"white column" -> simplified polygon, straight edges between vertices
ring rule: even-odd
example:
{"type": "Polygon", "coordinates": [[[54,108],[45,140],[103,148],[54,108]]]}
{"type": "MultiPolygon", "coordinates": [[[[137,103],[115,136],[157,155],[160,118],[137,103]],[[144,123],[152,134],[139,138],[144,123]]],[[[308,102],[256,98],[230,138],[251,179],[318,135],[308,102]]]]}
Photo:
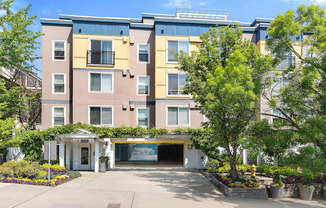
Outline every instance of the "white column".
{"type": "Polygon", "coordinates": [[[69,170],[70,170],[70,165],[71,161],[70,157],[71,153],[71,143],[69,142],[70,143],[66,143],[66,169],[69,170]]]}
{"type": "Polygon", "coordinates": [[[65,150],[64,152],[65,142],[61,140],[60,142],[59,149],[59,164],[60,166],[64,166],[64,154],[65,150]]]}
{"type": "Polygon", "coordinates": [[[243,156],[243,164],[247,164],[248,163],[247,158],[247,150],[245,149],[243,149],[243,154],[242,152],[243,156]]]}
{"type": "Polygon", "coordinates": [[[95,148],[94,146],[95,152],[95,167],[94,169],[96,170],[94,170],[97,174],[99,171],[99,144],[98,140],[95,140],[95,146],[94,144],[95,148]]]}

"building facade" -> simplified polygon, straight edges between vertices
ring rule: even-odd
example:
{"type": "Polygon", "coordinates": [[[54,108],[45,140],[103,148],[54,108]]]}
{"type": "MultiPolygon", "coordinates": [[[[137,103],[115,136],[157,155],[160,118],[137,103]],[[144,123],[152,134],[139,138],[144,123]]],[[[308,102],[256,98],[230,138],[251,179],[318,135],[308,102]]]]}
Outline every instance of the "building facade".
{"type": "MultiPolygon", "coordinates": [[[[59,15],[59,19],[41,19],[43,36],[42,42],[43,62],[43,78],[42,125],[43,129],[59,125],[81,122],[97,126],[118,127],[122,125],[135,127],[140,126],[146,128],[165,128],[170,130],[182,127],[198,128],[205,119],[190,96],[183,93],[183,89],[186,83],[185,74],[177,69],[178,65],[172,52],[182,50],[188,53],[198,50],[200,42],[199,36],[211,27],[230,25],[235,21],[227,21],[227,15],[220,15],[218,11],[213,15],[194,16],[177,10],[176,15],[150,14],[142,14],[142,19],[79,16],[73,15],[59,15]]],[[[106,145],[100,146],[99,155],[110,155],[110,166],[114,167],[121,161],[168,161],[182,164],[186,168],[204,168],[207,158],[201,151],[192,148],[190,139],[182,137],[165,137],[152,139],[144,138],[105,138],[106,145]]],[[[65,148],[69,158],[76,157],[74,169],[81,169],[82,163],[90,164],[87,168],[98,170],[94,156],[94,151],[99,147],[89,141],[73,140],[73,146],[61,143],[61,148],[65,148]]],[[[256,19],[251,23],[244,23],[238,22],[243,29],[243,38],[248,39],[257,45],[260,51],[265,52],[266,30],[272,19],[256,19]]],[[[64,162],[62,149],[61,164],[64,162]]],[[[73,161],[69,159],[65,164],[69,164],[73,161]]],[[[195,11],[202,14],[204,11],[195,11]]]]}

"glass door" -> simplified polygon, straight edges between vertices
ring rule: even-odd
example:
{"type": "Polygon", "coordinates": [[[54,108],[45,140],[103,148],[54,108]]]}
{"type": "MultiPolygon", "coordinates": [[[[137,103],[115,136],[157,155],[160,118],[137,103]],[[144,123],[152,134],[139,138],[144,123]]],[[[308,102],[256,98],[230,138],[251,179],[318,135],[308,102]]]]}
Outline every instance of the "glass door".
{"type": "Polygon", "coordinates": [[[79,155],[80,155],[79,160],[80,158],[79,165],[79,170],[90,170],[91,159],[91,155],[90,144],[85,144],[81,146],[79,150],[80,150],[79,155]]]}

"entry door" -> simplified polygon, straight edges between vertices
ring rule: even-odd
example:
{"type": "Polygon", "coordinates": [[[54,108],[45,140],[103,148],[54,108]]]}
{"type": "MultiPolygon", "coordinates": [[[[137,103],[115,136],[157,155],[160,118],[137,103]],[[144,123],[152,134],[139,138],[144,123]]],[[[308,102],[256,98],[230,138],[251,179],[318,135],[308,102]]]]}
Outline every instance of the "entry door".
{"type": "Polygon", "coordinates": [[[79,170],[90,170],[91,158],[91,148],[90,144],[81,144],[79,150],[79,170]]]}

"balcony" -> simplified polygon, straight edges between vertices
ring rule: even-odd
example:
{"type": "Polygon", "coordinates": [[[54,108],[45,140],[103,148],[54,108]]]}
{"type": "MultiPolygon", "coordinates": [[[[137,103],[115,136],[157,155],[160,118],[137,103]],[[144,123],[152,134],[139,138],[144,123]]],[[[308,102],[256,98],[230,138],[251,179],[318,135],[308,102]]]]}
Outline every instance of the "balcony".
{"type": "Polygon", "coordinates": [[[114,66],[115,64],[115,52],[113,51],[94,51],[88,50],[87,53],[87,65],[95,65],[110,66],[114,66]]]}

